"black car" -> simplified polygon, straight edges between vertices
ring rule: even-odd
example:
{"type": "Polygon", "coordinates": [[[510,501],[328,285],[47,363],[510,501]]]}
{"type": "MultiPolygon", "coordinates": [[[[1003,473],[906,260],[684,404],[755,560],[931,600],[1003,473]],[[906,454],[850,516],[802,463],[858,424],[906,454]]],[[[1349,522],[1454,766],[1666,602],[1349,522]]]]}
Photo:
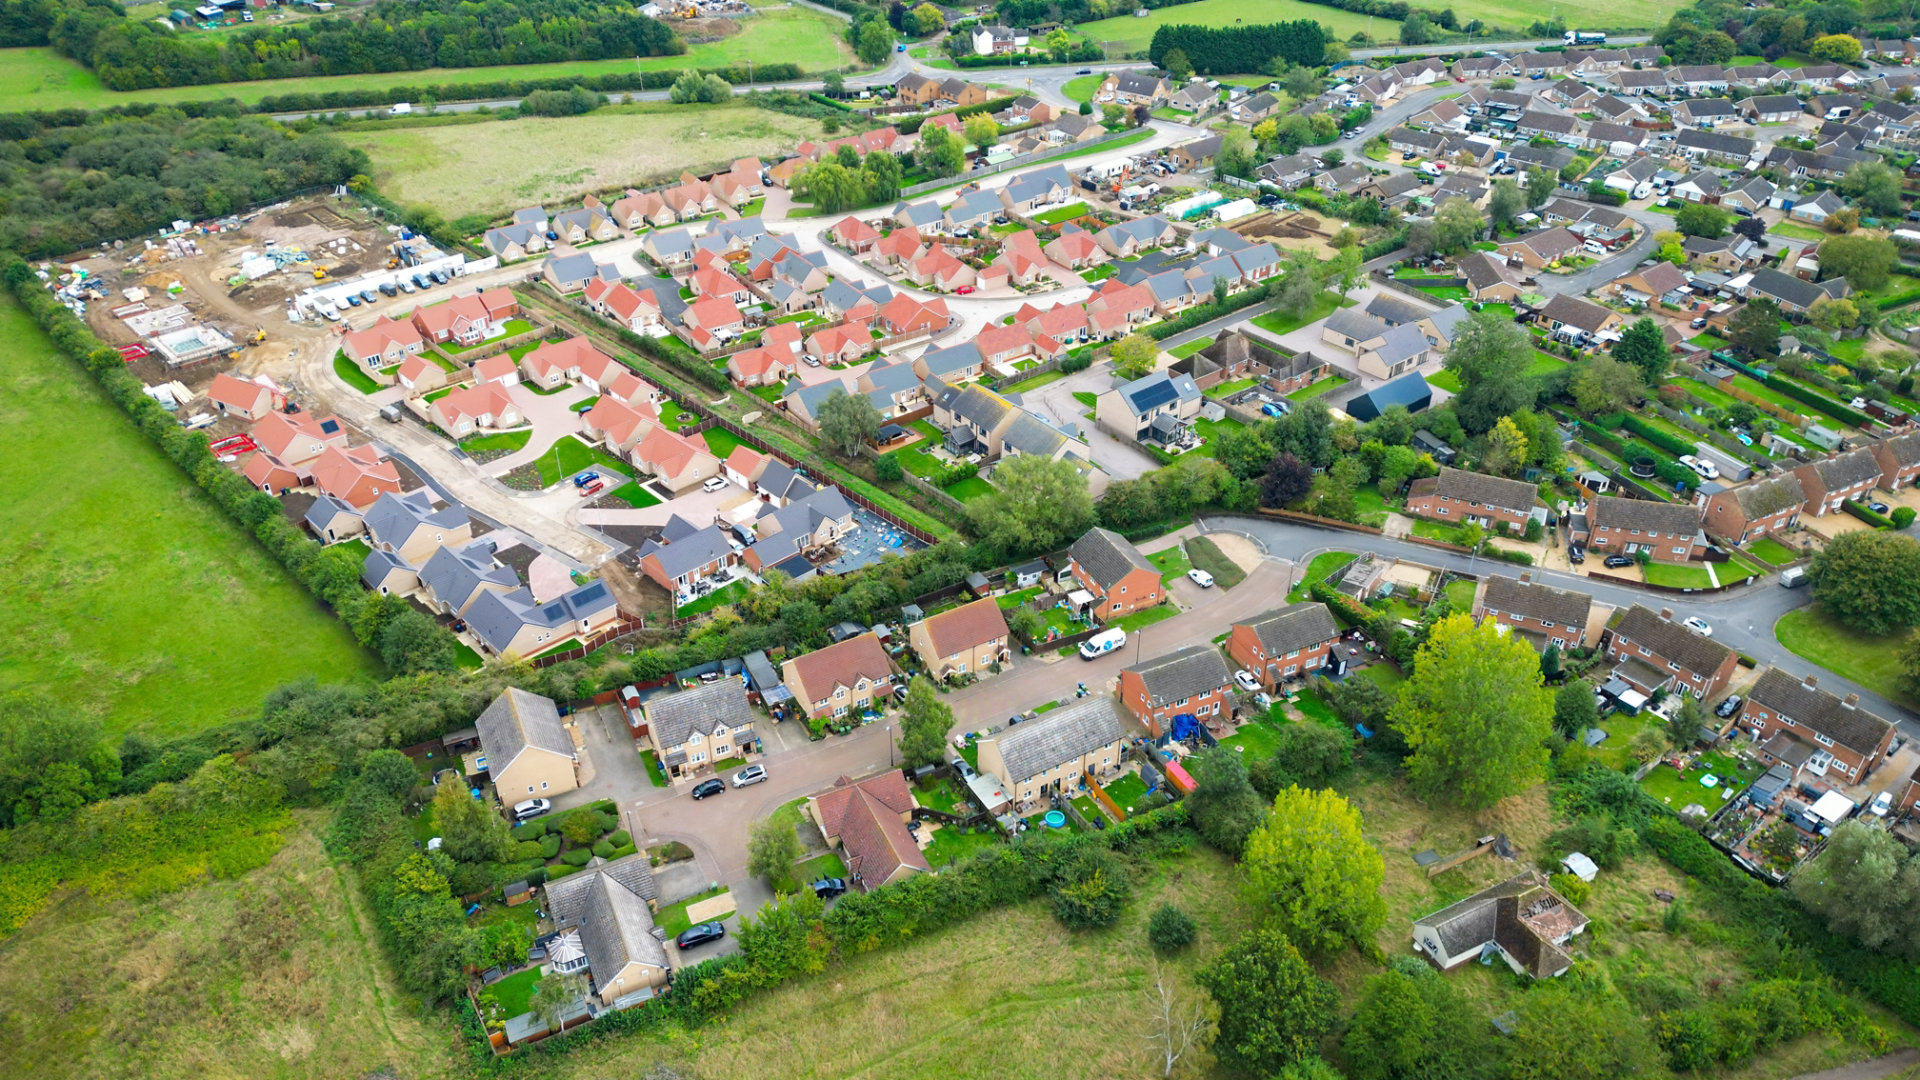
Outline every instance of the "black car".
{"type": "Polygon", "coordinates": [[[692,790],[691,794],[693,799],[700,800],[710,796],[723,793],[726,789],[725,783],[720,778],[711,778],[696,785],[692,790]]]}
{"type": "Polygon", "coordinates": [[[1093,73],[1091,68],[1079,68],[1075,73],[1079,75],[1085,75],[1093,73]]]}
{"type": "Polygon", "coordinates": [[[1568,559],[1571,564],[1580,564],[1584,563],[1585,555],[1584,549],[1581,545],[1575,544],[1568,547],[1568,559]]]}
{"type": "Polygon", "coordinates": [[[1715,715],[1721,718],[1726,718],[1735,714],[1743,703],[1743,698],[1739,695],[1731,695],[1715,708],[1715,715]]]}
{"type": "Polygon", "coordinates": [[[847,891],[847,885],[845,880],[840,878],[827,878],[812,882],[810,886],[818,898],[825,900],[842,895],[847,891]]]}
{"type": "Polygon", "coordinates": [[[678,935],[676,945],[682,950],[691,948],[724,938],[725,934],[725,927],[720,922],[709,922],[694,926],[678,935]]]}
{"type": "Polygon", "coordinates": [[[1610,555],[1604,561],[1604,565],[1608,568],[1620,568],[1633,566],[1636,562],[1633,558],[1623,555],[1610,555]]]}
{"type": "Polygon", "coordinates": [[[1871,511],[1878,514],[1885,515],[1889,513],[1889,505],[1883,502],[1876,501],[1868,503],[1868,506],[1871,511]]]}

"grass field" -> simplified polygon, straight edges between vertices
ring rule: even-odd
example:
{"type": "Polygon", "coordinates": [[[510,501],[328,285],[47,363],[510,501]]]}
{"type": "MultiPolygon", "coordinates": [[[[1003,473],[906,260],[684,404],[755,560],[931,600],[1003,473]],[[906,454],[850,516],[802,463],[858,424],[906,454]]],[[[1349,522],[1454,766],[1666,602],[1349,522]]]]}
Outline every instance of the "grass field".
{"type": "Polygon", "coordinates": [[[1769,536],[1764,536],[1748,545],[1748,551],[1754,556],[1774,566],[1781,566],[1792,562],[1801,557],[1799,553],[1769,536]]]}
{"type": "Polygon", "coordinates": [[[1782,237],[1817,242],[1823,241],[1831,235],[1816,227],[1792,221],[1782,221],[1770,226],[1767,231],[1782,237]]]}
{"type": "Polygon", "coordinates": [[[641,186],[678,176],[683,170],[721,164],[744,156],[768,155],[820,133],[819,122],[733,103],[715,106],[675,106],[657,103],[614,107],[585,116],[383,130],[345,135],[348,142],[369,152],[380,189],[399,200],[432,205],[450,216],[476,212],[497,213],[536,202],[568,202],[584,193],[625,184],[641,186]]]}
{"type": "Polygon", "coordinates": [[[1204,570],[1212,575],[1218,588],[1230,589],[1242,582],[1246,575],[1239,565],[1226,557],[1214,541],[1205,537],[1196,537],[1186,542],[1187,554],[1197,568],[1204,570]]]}
{"type": "Polygon", "coordinates": [[[1712,582],[1704,565],[1664,563],[1656,561],[1648,564],[1644,569],[1645,578],[1649,583],[1674,588],[1690,588],[1701,589],[1710,587],[1712,582]]]}
{"type": "Polygon", "coordinates": [[[1068,81],[1062,88],[1061,93],[1070,100],[1077,102],[1090,102],[1104,78],[1102,74],[1079,76],[1068,81]]]}
{"type": "Polygon", "coordinates": [[[0,1041],[0,1072],[56,1080],[165,1076],[321,1078],[378,1075],[443,1078],[456,1070],[443,1019],[422,1017],[416,1003],[393,985],[386,961],[373,938],[370,913],[355,909],[349,885],[322,850],[314,830],[325,826],[325,814],[308,811],[271,863],[249,874],[139,901],[102,901],[72,892],[13,937],[0,957],[0,998],[22,1004],[10,1010],[7,1039],[0,1041]]]}
{"type": "Polygon", "coordinates": [[[1793,653],[1892,700],[1912,705],[1914,700],[1904,689],[1899,656],[1903,640],[1896,636],[1878,638],[1853,632],[1828,616],[1815,605],[1789,611],[1776,622],[1773,632],[1780,643],[1793,653]]]}
{"type": "MultiPolygon", "coordinates": [[[[1327,317],[1339,306],[1351,306],[1351,300],[1343,302],[1331,292],[1322,292],[1316,297],[1312,307],[1304,316],[1298,318],[1280,310],[1270,310],[1253,318],[1251,322],[1255,326],[1276,336],[1282,336],[1308,324],[1327,317]]],[[[1201,0],[1204,4],[1213,0],[1201,0]]],[[[1182,5],[1189,8],[1197,5],[1182,5]]]]}
{"type": "MultiPolygon", "coordinates": [[[[13,109],[101,108],[132,103],[168,103],[233,98],[249,104],[279,94],[466,84],[621,73],[635,70],[636,60],[616,59],[296,78],[118,92],[107,90],[91,72],[45,47],[0,49],[0,97],[13,109]]],[[[685,55],[638,59],[641,71],[731,66],[751,58],[756,62],[794,62],[811,71],[838,68],[854,60],[840,36],[843,23],[824,12],[795,8],[742,20],[743,32],[716,42],[691,46],[685,55]]]]}
{"type": "Polygon", "coordinates": [[[15,303],[0,300],[0,341],[6,344],[8,393],[0,397],[0,452],[6,460],[50,466],[0,470],[0,570],[6,577],[9,602],[0,605],[0,688],[56,697],[60,705],[100,717],[112,734],[138,727],[162,736],[189,732],[251,714],[269,688],[310,674],[329,680],[379,674],[379,663],[245,532],[231,522],[99,393],[89,376],[59,354],[15,303]],[[55,460],[43,457],[56,442],[65,447],[55,460]]]}

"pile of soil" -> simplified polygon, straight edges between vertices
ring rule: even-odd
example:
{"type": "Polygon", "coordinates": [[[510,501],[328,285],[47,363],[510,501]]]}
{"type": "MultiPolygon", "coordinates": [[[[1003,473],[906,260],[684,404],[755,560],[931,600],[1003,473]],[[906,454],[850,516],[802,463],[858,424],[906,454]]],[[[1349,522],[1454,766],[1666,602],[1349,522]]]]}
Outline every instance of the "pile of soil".
{"type": "Polygon", "coordinates": [[[664,19],[686,43],[693,44],[715,41],[740,33],[742,28],[738,20],[724,18],[664,19]]]}

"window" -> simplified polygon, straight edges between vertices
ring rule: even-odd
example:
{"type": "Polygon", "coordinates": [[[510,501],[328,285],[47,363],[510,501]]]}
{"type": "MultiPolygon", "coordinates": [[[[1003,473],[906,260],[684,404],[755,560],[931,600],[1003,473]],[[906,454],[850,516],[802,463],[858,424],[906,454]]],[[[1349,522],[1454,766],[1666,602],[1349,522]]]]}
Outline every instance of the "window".
{"type": "Polygon", "coordinates": [[[1447,515],[1451,512],[1447,508],[1443,507],[1438,508],[1438,513],[1442,515],[1447,515]]]}
{"type": "Polygon", "coordinates": [[[1781,724],[1787,727],[1796,727],[1797,725],[1795,721],[1783,715],[1778,718],[1780,720],[1781,724]]]}
{"type": "Polygon", "coordinates": [[[1824,746],[1834,746],[1833,740],[1827,736],[1816,731],[1813,736],[1816,742],[1824,746]]]}
{"type": "Polygon", "coordinates": [[[832,715],[836,718],[840,718],[845,716],[849,710],[847,706],[842,705],[835,708],[832,715]]]}
{"type": "Polygon", "coordinates": [[[527,790],[530,795],[535,791],[535,787],[529,784],[527,790]]]}
{"type": "Polygon", "coordinates": [[[702,752],[696,752],[689,755],[689,761],[693,763],[700,763],[705,761],[707,756],[702,752]]]}
{"type": "Polygon", "coordinates": [[[1555,623],[1551,621],[1542,619],[1541,624],[1543,628],[1555,628],[1555,623]]]}

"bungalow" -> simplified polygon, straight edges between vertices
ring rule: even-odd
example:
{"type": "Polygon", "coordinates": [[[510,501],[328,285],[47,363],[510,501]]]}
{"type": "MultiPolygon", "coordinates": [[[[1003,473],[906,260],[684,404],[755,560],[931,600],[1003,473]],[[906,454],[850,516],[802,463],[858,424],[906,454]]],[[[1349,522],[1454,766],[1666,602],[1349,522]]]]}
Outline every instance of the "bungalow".
{"type": "Polygon", "coordinates": [[[1190,82],[1171,96],[1167,104],[1170,109],[1195,114],[1203,114],[1210,111],[1219,105],[1219,97],[1217,91],[1207,85],[1205,80],[1196,80],[1190,82]]]}
{"type": "Polygon", "coordinates": [[[285,396],[272,386],[222,372],[216,375],[207,393],[208,398],[216,413],[251,421],[259,420],[283,407],[286,403],[285,396]]]}
{"type": "Polygon", "coordinates": [[[648,227],[663,227],[674,223],[679,219],[657,192],[638,192],[630,190],[626,196],[611,205],[610,212],[615,222],[635,234],[648,227]]]}
{"type": "MultiPolygon", "coordinates": [[[[558,934],[547,946],[548,961],[556,974],[588,973],[601,1010],[614,1009],[641,1003],[664,991],[671,971],[663,936],[657,936],[651,905],[660,898],[646,856],[635,854],[561,878],[550,879],[545,886],[546,909],[558,934]]],[[[535,1019],[536,1029],[527,1039],[551,1029],[546,1021],[535,1019]]],[[[514,1041],[512,1020],[508,1024],[509,1042],[514,1041]]]]}
{"type": "Polygon", "coordinates": [[[671,515],[657,538],[644,541],[638,550],[638,566],[642,573],[684,602],[691,599],[694,588],[703,582],[719,575],[739,562],[739,557],[729,539],[729,534],[716,525],[697,527],[678,515],[671,515]]]}
{"type": "Polygon", "coordinates": [[[876,636],[868,632],[784,661],[783,682],[793,693],[798,707],[814,718],[843,718],[852,713],[883,709],[897,670],[876,636]]]}
{"type": "Polygon", "coordinates": [[[976,271],[970,266],[961,262],[944,247],[936,246],[908,266],[907,279],[917,286],[951,292],[958,288],[972,286],[976,279],[976,271]]]}
{"type": "Polygon", "coordinates": [[[599,264],[589,253],[577,252],[569,255],[549,257],[543,266],[542,278],[563,295],[581,291],[590,282],[597,279],[610,282],[620,280],[619,271],[611,264],[599,264]]]}
{"type": "Polygon", "coordinates": [[[1556,294],[1535,314],[1534,321],[1557,335],[1562,330],[1587,334],[1596,340],[1609,340],[1617,338],[1619,329],[1624,323],[1624,319],[1618,312],[1572,295],[1556,294]]]}
{"type": "Polygon", "coordinates": [[[1155,738],[1171,730],[1174,717],[1194,716],[1204,723],[1221,720],[1236,711],[1233,677],[1220,651],[1210,644],[1189,645],[1121,671],[1117,691],[1121,702],[1155,738]]]}
{"type": "Polygon", "coordinates": [[[364,445],[350,449],[330,445],[310,464],[310,473],[321,494],[362,510],[370,506],[384,493],[401,493],[401,480],[393,463],[383,458],[372,445],[364,445]]]}
{"type": "Polygon", "coordinates": [[[661,191],[661,198],[680,220],[688,220],[716,212],[720,207],[720,202],[708,184],[687,172],[683,172],[679,183],[661,191]]]}
{"type": "MultiPolygon", "coordinates": [[[[795,562],[806,564],[823,549],[835,543],[853,528],[853,508],[837,488],[825,487],[800,495],[777,509],[763,510],[751,525],[756,538],[746,551],[745,560],[748,566],[757,572],[776,567],[792,567],[795,562]]],[[[798,493],[797,486],[789,491],[798,493]]]]}
{"type": "Polygon", "coordinates": [[[304,522],[320,542],[328,545],[364,534],[364,517],[361,511],[332,496],[322,495],[315,499],[304,516],[304,522]]]}
{"type": "Polygon", "coordinates": [[[1019,813],[1027,813],[1053,795],[1079,792],[1090,779],[1098,783],[1116,774],[1127,738],[1120,706],[1113,696],[1099,694],[1076,700],[977,742],[979,772],[998,781],[1016,800],[1019,813]]]}
{"type": "Polygon", "coordinates": [[[1010,659],[1008,626],[995,597],[985,597],[910,624],[908,628],[909,644],[929,675],[938,682],[957,675],[978,674],[1010,659]]]}
{"type": "Polygon", "coordinates": [[[677,495],[684,493],[719,474],[719,461],[707,448],[703,441],[673,432],[662,426],[657,426],[643,437],[632,449],[629,456],[637,467],[653,475],[677,495]]]}
{"type": "Polygon", "coordinates": [[[843,247],[857,254],[870,250],[880,239],[880,234],[873,226],[853,216],[848,216],[834,225],[832,233],[834,240],[843,247]]]}
{"type": "Polygon", "coordinates": [[[586,286],[582,297],[590,309],[636,333],[647,334],[664,328],[663,310],[657,293],[652,289],[638,291],[622,282],[608,282],[597,278],[586,286]]]}
{"type": "Polygon", "coordinates": [[[873,350],[873,339],[867,323],[860,321],[850,321],[815,332],[806,339],[804,351],[825,363],[848,363],[863,357],[873,350]]]}
{"type": "Polygon", "coordinates": [[[1794,203],[1788,216],[1796,220],[1818,225],[1823,223],[1830,216],[1845,207],[1845,202],[1833,190],[1823,191],[1816,197],[1794,203]]]}
{"type": "Polygon", "coordinates": [[[609,452],[625,455],[659,423],[658,411],[649,403],[629,404],[611,396],[603,396],[582,418],[583,433],[603,443],[609,452]]]}
{"type": "Polygon", "coordinates": [[[429,416],[433,423],[457,440],[482,429],[502,429],[516,427],[522,423],[522,417],[505,388],[496,383],[487,383],[477,386],[455,390],[429,404],[429,416]]]}
{"type": "Polygon", "coordinates": [[[1708,542],[1701,529],[1703,509],[1698,505],[1672,504],[1602,495],[1595,498],[1583,518],[1576,518],[1573,528],[1575,541],[1579,541],[1584,532],[1586,545],[1595,550],[1632,555],[1644,550],[1657,562],[1683,562],[1703,558],[1708,542]]]}
{"type": "Polygon", "coordinates": [[[953,320],[943,298],[937,297],[922,301],[905,293],[899,293],[876,311],[875,322],[884,333],[899,335],[914,333],[933,333],[946,328],[953,320]]]}
{"type": "Polygon", "coordinates": [[[1787,762],[1796,773],[1803,768],[1819,777],[1836,772],[1848,784],[1861,782],[1885,755],[1894,733],[1893,724],[1859,707],[1857,693],[1842,698],[1818,688],[1818,679],[1811,674],[1799,681],[1777,668],[1769,668],[1756,682],[1743,702],[1737,726],[1752,737],[1763,763],[1787,762]]]}
{"type": "Polygon", "coordinates": [[[507,288],[494,288],[470,295],[453,297],[440,303],[421,307],[412,314],[411,322],[427,342],[472,345],[503,332],[505,322],[521,314],[517,299],[507,288]]]}
{"type": "Polygon", "coordinates": [[[513,568],[500,564],[495,557],[493,540],[484,537],[462,547],[443,546],[434,551],[418,571],[425,604],[436,613],[464,617],[483,591],[511,592],[520,587],[519,576],[513,568]]]}
{"type": "Polygon", "coordinates": [[[472,540],[472,522],[465,509],[458,504],[436,505],[429,490],[421,489],[404,494],[385,493],[379,497],[364,516],[369,542],[375,553],[393,555],[408,563],[419,565],[436,549],[443,545],[463,546],[472,540]]]}
{"type": "Polygon", "coordinates": [[[483,246],[503,263],[518,261],[546,249],[547,243],[544,231],[522,224],[487,229],[483,236],[483,246]]]}
{"type": "Polygon", "coordinates": [[[1606,656],[1617,664],[1612,673],[1648,696],[1664,690],[1690,693],[1702,701],[1716,696],[1730,684],[1739,660],[1736,651],[1673,620],[1672,608],[1663,608],[1657,613],[1637,603],[1611,621],[1606,634],[1606,656]]]}
{"type": "Polygon", "coordinates": [[[273,412],[255,423],[250,433],[253,440],[263,452],[289,465],[302,465],[315,459],[330,447],[345,448],[348,436],[346,428],[337,417],[331,415],[318,417],[306,412],[295,413],[273,412]]]}
{"type": "Polygon", "coordinates": [[[342,340],[342,350],[349,359],[370,369],[389,367],[400,363],[410,356],[419,354],[426,344],[421,331],[411,322],[399,321],[382,314],[367,328],[346,334],[342,340]]]}
{"type": "Polygon", "coordinates": [[[690,304],[682,314],[682,326],[693,344],[704,351],[720,347],[744,330],[745,317],[736,304],[726,297],[708,296],[690,304]]]}
{"type": "Polygon", "coordinates": [[[1528,269],[1542,269],[1581,249],[1582,241],[1565,227],[1556,227],[1531,233],[1498,244],[1496,254],[1506,259],[1511,264],[1517,264],[1528,269]]]}
{"type": "Polygon", "coordinates": [[[856,782],[842,775],[831,789],[808,799],[807,812],[830,847],[840,849],[851,883],[865,892],[933,869],[907,825],[917,804],[903,774],[894,768],[856,782]]]}
{"type": "Polygon", "coordinates": [[[1056,164],[1033,172],[1017,174],[1000,192],[1001,203],[1008,210],[1028,214],[1043,206],[1060,202],[1070,196],[1074,190],[1074,183],[1063,165],[1056,164]]]}
{"type": "Polygon", "coordinates": [[[1738,103],[1739,111],[1748,118],[1760,123],[1783,123],[1792,121],[1804,114],[1804,105],[1798,97],[1790,94],[1760,95],[1747,98],[1738,103]]]}
{"type": "Polygon", "coordinates": [[[603,376],[611,369],[619,369],[619,363],[596,348],[585,337],[573,337],[557,342],[544,342],[522,356],[520,363],[523,382],[549,391],[588,374],[603,376]]]}
{"type": "Polygon", "coordinates": [[[1074,226],[1067,226],[1059,237],[1048,243],[1041,249],[1047,259],[1053,263],[1071,270],[1082,270],[1107,262],[1109,257],[1091,233],[1074,226]]]}
{"type": "Polygon", "coordinates": [[[1273,693],[1284,682],[1302,678],[1331,662],[1340,631],[1327,607],[1323,603],[1305,601],[1290,604],[1232,624],[1226,645],[1228,654],[1238,667],[1253,673],[1266,690],[1273,693]]]}
{"type": "Polygon", "coordinates": [[[579,753],[552,699],[510,686],[475,720],[489,775],[502,800],[512,802],[535,796],[550,798],[578,787],[579,753]]]}
{"type": "Polygon", "coordinates": [[[1181,171],[1193,172],[1209,164],[1223,142],[1223,137],[1219,135],[1206,137],[1176,146],[1168,152],[1168,157],[1175,162],[1181,171]]]}
{"type": "Polygon", "coordinates": [[[1442,466],[1437,477],[1415,480],[1409,491],[1407,513],[1414,516],[1443,521],[1471,523],[1491,527],[1498,523],[1522,530],[1533,513],[1538,494],[1535,485],[1442,466]]]}
{"type": "Polygon", "coordinates": [[[1861,448],[1802,465],[1792,470],[1805,494],[1804,511],[1814,517],[1821,517],[1833,512],[1838,512],[1846,501],[1862,499],[1880,483],[1884,471],[1879,458],[1869,449],[1861,448]]]}
{"type": "Polygon", "coordinates": [[[1271,93],[1262,92],[1229,105],[1229,115],[1236,121],[1252,124],[1273,115],[1280,107],[1280,100],[1271,93]]]}
{"type": "Polygon", "coordinates": [[[554,648],[571,640],[584,639],[611,626],[620,617],[617,602],[606,583],[598,580],[571,590],[544,603],[536,602],[530,590],[522,589],[507,593],[488,591],[479,595],[465,617],[472,635],[486,653],[501,657],[528,657],[554,648]]]}
{"type": "Polygon", "coordinates": [[[1610,284],[1611,291],[1621,299],[1631,303],[1646,304],[1680,294],[1689,288],[1689,280],[1685,272],[1668,262],[1656,262],[1649,265],[1633,269],[1615,278],[1610,284]]]}
{"type": "Polygon", "coordinates": [[[1516,134],[1529,137],[1542,137],[1563,141],[1581,142],[1578,133],[1580,121],[1575,117],[1566,114],[1550,113],[1530,109],[1523,112],[1515,123],[1516,134]]]}
{"type": "Polygon", "coordinates": [[[1122,71],[1108,74],[1100,84],[1096,96],[1096,101],[1107,101],[1127,106],[1142,105],[1152,108],[1165,104],[1170,93],[1167,81],[1151,72],[1137,71],[1122,71]]]}
{"type": "Polygon", "coordinates": [[[1703,522],[1709,535],[1742,545],[1759,538],[1795,526],[1807,498],[1796,472],[1786,472],[1777,476],[1761,479],[1715,492],[1706,499],[1703,522]]]}
{"type": "Polygon", "coordinates": [[[1678,126],[1709,127],[1713,125],[1737,121],[1740,114],[1735,102],[1727,98],[1691,98],[1675,103],[1669,113],[1678,126]]]}
{"type": "Polygon", "coordinates": [[[642,239],[641,249],[653,262],[670,271],[683,268],[690,264],[693,256],[695,236],[688,228],[657,229],[649,233],[642,239]]]}
{"type": "Polygon", "coordinates": [[[1755,243],[1742,236],[1734,235],[1718,238],[1687,237],[1682,246],[1690,263],[1702,264],[1727,273],[1735,273],[1755,266],[1764,253],[1755,243]]]}
{"type": "Polygon", "coordinates": [[[1587,594],[1534,583],[1529,572],[1522,572],[1517,579],[1498,575],[1492,575],[1476,600],[1475,619],[1492,618],[1495,623],[1527,638],[1542,653],[1549,646],[1566,649],[1584,646],[1593,599],[1587,594]]]}
{"type": "Polygon", "coordinates": [[[1359,185],[1355,193],[1364,198],[1370,197],[1379,200],[1383,205],[1396,206],[1412,198],[1425,181],[1419,174],[1412,172],[1402,172],[1383,176],[1377,176],[1359,185]]]}
{"type": "Polygon", "coordinates": [[[1507,57],[1498,55],[1463,57],[1455,61],[1449,72],[1458,79],[1489,79],[1514,76],[1518,71],[1507,57]]]}
{"type": "Polygon", "coordinates": [[[1839,299],[1848,295],[1851,289],[1843,276],[1820,282],[1813,282],[1767,267],[1761,267],[1752,273],[1747,292],[1749,298],[1757,296],[1774,300],[1785,314],[1792,315],[1806,315],[1821,299],[1839,299]]]}
{"type": "Polygon", "coordinates": [[[1485,302],[1508,302],[1518,298],[1522,290],[1521,280],[1504,259],[1497,259],[1486,253],[1475,251],[1463,256],[1456,261],[1456,272],[1465,279],[1467,292],[1473,300],[1485,302]]]}
{"type": "Polygon", "coordinates": [[[684,779],[713,772],[715,763],[757,751],[760,743],[755,731],[756,715],[749,706],[745,689],[739,679],[728,678],[673,692],[657,693],[644,703],[643,710],[647,726],[647,736],[660,763],[671,779],[684,779]]]}
{"type": "Polygon", "coordinates": [[[1530,870],[1413,922],[1413,947],[1440,971],[1450,971],[1485,956],[1496,955],[1516,974],[1535,979],[1558,977],[1570,969],[1573,961],[1565,947],[1588,926],[1588,918],[1547,884],[1539,872],[1530,870]]]}
{"type": "Polygon", "coordinates": [[[1753,157],[1757,144],[1751,139],[1698,130],[1681,130],[1672,143],[1676,152],[1694,161],[1710,160],[1734,164],[1744,164],[1753,157]]]}
{"type": "Polygon", "coordinates": [[[555,216],[550,223],[550,231],[556,232],[563,241],[573,244],[616,239],[621,235],[620,227],[606,211],[596,206],[568,211],[555,216]]]}
{"type": "Polygon", "coordinates": [[[1668,85],[1665,71],[1659,70],[1636,70],[1618,70],[1608,77],[1619,93],[1633,96],[1664,94],[1668,85]]]}
{"type": "Polygon", "coordinates": [[[1130,543],[1116,533],[1095,527],[1075,541],[1068,551],[1068,570],[1078,588],[1069,598],[1081,614],[1108,622],[1133,612],[1157,606],[1165,598],[1159,570],[1130,543]]]}

